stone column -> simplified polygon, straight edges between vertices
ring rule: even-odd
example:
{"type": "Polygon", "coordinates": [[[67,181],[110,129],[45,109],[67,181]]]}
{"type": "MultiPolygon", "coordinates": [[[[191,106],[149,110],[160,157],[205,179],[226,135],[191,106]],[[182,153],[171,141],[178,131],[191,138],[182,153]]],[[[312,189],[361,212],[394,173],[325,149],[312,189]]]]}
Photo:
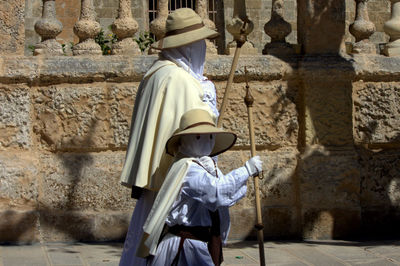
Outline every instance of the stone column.
{"type": "Polygon", "coordinates": [[[96,43],[94,39],[101,30],[101,27],[99,23],[95,21],[96,14],[94,9],[93,0],[81,0],[81,10],[80,19],[76,23],[74,27],[74,32],[79,38],[79,43],[73,46],[73,55],[102,55],[101,47],[96,43]]]}
{"type": "Polygon", "coordinates": [[[293,47],[288,43],[287,43],[285,38],[291,33],[292,29],[291,24],[284,20],[283,15],[283,0],[273,0],[272,4],[272,8],[271,17],[270,21],[265,24],[264,29],[265,33],[271,37],[271,43],[266,44],[263,51],[263,54],[284,54],[293,53],[293,47]]]}
{"type": "Polygon", "coordinates": [[[168,15],[168,0],[159,0],[158,3],[157,14],[157,18],[150,23],[150,32],[154,34],[155,35],[157,40],[159,40],[164,37],[164,36],[166,32],[166,22],[168,15]]]}
{"type": "MultiPolygon", "coordinates": [[[[216,28],[214,22],[208,18],[208,0],[196,0],[196,11],[201,18],[202,18],[205,25],[207,27],[210,29],[216,30],[216,28]]],[[[207,50],[207,54],[217,54],[217,50],[214,44],[210,40],[206,40],[207,50]]]]}
{"type": "Polygon", "coordinates": [[[352,53],[361,53],[376,54],[376,48],[374,44],[368,39],[375,31],[375,26],[369,19],[367,6],[368,0],[356,0],[356,17],[354,23],[350,25],[349,32],[356,38],[356,42],[353,46],[352,53]]]}
{"type": "MultiPolygon", "coordinates": [[[[150,27],[150,32],[155,35],[157,41],[164,37],[164,36],[166,32],[166,22],[168,15],[168,0],[159,0],[158,3],[157,14],[157,18],[153,20],[150,24],[149,29],[150,27]]],[[[150,47],[149,51],[147,52],[150,54],[155,54],[159,52],[159,51],[150,47]]]]}
{"type": "MultiPolygon", "coordinates": [[[[254,25],[252,21],[247,17],[245,0],[235,0],[234,5],[233,16],[231,20],[227,21],[226,28],[228,32],[232,35],[234,39],[227,45],[226,52],[227,55],[233,54],[236,46],[236,41],[243,37],[241,31],[244,30],[243,34],[246,36],[252,32],[254,25]],[[246,24],[243,30],[243,27],[245,21],[246,24]]],[[[250,42],[246,41],[243,45],[241,50],[241,54],[257,54],[257,50],[250,42]]]]}
{"type": "Polygon", "coordinates": [[[390,36],[390,42],[385,46],[384,51],[383,51],[385,55],[390,56],[399,56],[400,54],[400,0],[391,0],[391,19],[384,24],[384,32],[390,36]]]}
{"type": "Polygon", "coordinates": [[[112,25],[112,29],[113,33],[117,36],[118,40],[115,44],[113,44],[112,50],[112,54],[130,54],[135,55],[140,54],[140,50],[137,43],[133,39],[133,35],[137,32],[138,28],[138,23],[133,19],[131,9],[131,0],[119,0],[119,13],[117,18],[112,25]]]}
{"type": "Polygon", "coordinates": [[[337,54],[345,52],[345,47],[344,40],[346,25],[345,18],[346,4],[346,0],[297,0],[297,18],[298,42],[304,54],[337,54]]]}
{"type": "Polygon", "coordinates": [[[61,33],[63,27],[60,21],[56,17],[55,0],[43,0],[42,18],[36,22],[34,27],[36,32],[41,36],[41,42],[35,46],[34,55],[63,55],[62,45],[55,40],[56,36],[61,33]]]}

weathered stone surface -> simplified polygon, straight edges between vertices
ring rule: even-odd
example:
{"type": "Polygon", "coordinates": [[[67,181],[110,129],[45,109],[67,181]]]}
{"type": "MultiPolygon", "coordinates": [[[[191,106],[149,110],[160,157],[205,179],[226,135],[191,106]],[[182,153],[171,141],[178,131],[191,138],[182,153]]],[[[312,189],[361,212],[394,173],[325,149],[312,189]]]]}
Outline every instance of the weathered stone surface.
{"type": "Polygon", "coordinates": [[[0,243],[8,242],[22,244],[27,243],[38,242],[40,238],[39,233],[38,222],[39,216],[37,212],[32,210],[24,211],[19,211],[11,209],[5,210],[0,208],[0,243]]]}
{"type": "Polygon", "coordinates": [[[308,148],[302,155],[299,163],[300,187],[301,202],[302,206],[309,208],[317,206],[320,208],[342,208],[357,209],[360,205],[360,166],[357,154],[353,150],[345,151],[330,151],[318,146],[314,146],[308,148]]]}
{"type": "MultiPolygon", "coordinates": [[[[295,100],[297,92],[297,86],[287,82],[280,82],[253,82],[249,83],[253,96],[255,100],[253,108],[254,126],[256,137],[256,144],[268,147],[274,147],[293,146],[297,145],[298,131],[298,115],[295,104],[295,100]]],[[[249,145],[248,124],[248,115],[246,106],[243,99],[246,92],[245,83],[233,84],[232,90],[229,96],[226,115],[223,119],[223,127],[234,132],[238,135],[237,146],[249,145]]],[[[220,100],[223,98],[224,87],[225,83],[217,83],[218,96],[220,100]]]]}
{"type": "Polygon", "coordinates": [[[322,58],[327,67],[317,67],[318,57],[306,57],[301,63],[300,72],[302,76],[304,88],[304,109],[305,145],[319,144],[333,146],[337,146],[352,145],[353,141],[352,122],[352,104],[351,100],[352,90],[352,82],[353,74],[351,61],[337,56],[322,58]]]}
{"type": "Polygon", "coordinates": [[[362,171],[361,172],[361,205],[363,209],[395,208],[400,209],[400,155],[399,150],[392,150],[375,152],[364,150],[360,150],[362,171]]]}
{"type": "Polygon", "coordinates": [[[355,141],[359,143],[372,144],[399,143],[400,141],[400,107],[399,103],[400,93],[400,83],[396,82],[358,82],[353,84],[354,90],[354,132],[355,141]]]}
{"type": "MultiPolygon", "coordinates": [[[[294,74],[296,63],[296,58],[287,58],[287,61],[280,60],[279,58],[272,56],[258,56],[244,55],[240,57],[235,74],[235,80],[239,80],[244,81],[244,67],[246,66],[248,73],[249,80],[263,80],[263,81],[279,79],[287,79],[294,74]]],[[[205,75],[214,81],[218,80],[222,80],[226,81],[229,75],[232,63],[233,56],[217,56],[215,55],[211,57],[207,57],[205,68],[205,75]]]]}
{"type": "Polygon", "coordinates": [[[33,97],[36,121],[34,128],[39,137],[41,142],[52,149],[62,150],[105,149],[111,145],[112,137],[112,133],[110,129],[109,112],[109,108],[107,104],[107,95],[103,84],[94,84],[83,85],[65,85],[45,87],[39,88],[33,97]]]}
{"type": "Polygon", "coordinates": [[[78,240],[93,241],[99,241],[122,240],[125,238],[131,214],[131,212],[109,212],[105,213],[95,212],[65,211],[58,211],[42,209],[40,212],[41,233],[43,241],[53,242],[54,241],[74,241],[78,240]]]}
{"type": "MultiPolygon", "coordinates": [[[[264,233],[265,237],[289,237],[295,235],[296,231],[296,222],[294,208],[296,202],[293,180],[297,164],[297,153],[295,149],[281,149],[274,151],[262,151],[258,152],[264,163],[263,167],[264,171],[263,176],[259,183],[260,187],[261,206],[263,211],[263,222],[265,226],[264,233]]],[[[254,225],[256,220],[255,209],[254,183],[251,177],[248,182],[248,191],[246,196],[230,209],[232,226],[231,227],[230,239],[244,239],[248,237],[253,238],[255,237],[254,225]]],[[[218,156],[218,164],[223,173],[227,173],[232,170],[241,166],[250,158],[250,153],[242,151],[229,151],[218,156]]]]}
{"type": "Polygon", "coordinates": [[[116,147],[121,148],[121,147],[125,148],[128,144],[130,128],[131,124],[131,120],[133,109],[134,100],[136,96],[138,85],[137,83],[123,83],[121,84],[111,84],[108,89],[109,98],[110,114],[111,127],[113,132],[113,142],[116,147]]]}
{"type": "Polygon", "coordinates": [[[303,220],[302,236],[307,239],[339,239],[355,237],[359,236],[361,221],[361,214],[360,209],[339,208],[327,209],[321,209],[317,207],[303,209],[303,215],[302,222],[303,220]]]}
{"type": "MultiPolygon", "coordinates": [[[[274,151],[270,151],[264,150],[257,153],[263,161],[263,167],[264,171],[259,181],[260,191],[260,195],[263,206],[291,206],[294,202],[294,195],[293,180],[297,164],[297,153],[296,149],[281,149],[274,151]]],[[[228,151],[218,156],[218,164],[221,170],[225,174],[239,167],[243,166],[246,161],[250,158],[250,152],[240,151],[228,151]]],[[[254,205],[254,183],[251,177],[248,182],[248,189],[246,198],[242,199],[235,208],[249,207],[254,205]]]]}
{"type": "MultiPolygon", "coordinates": [[[[297,234],[296,229],[296,221],[294,218],[294,210],[289,207],[265,207],[263,210],[263,215],[262,219],[264,227],[264,237],[283,238],[288,238],[293,237],[297,234]]],[[[234,207],[230,209],[231,223],[231,228],[229,236],[229,240],[255,239],[257,236],[254,227],[256,223],[256,219],[255,206],[254,205],[244,208],[238,208],[234,207]]]]}
{"type": "Polygon", "coordinates": [[[38,183],[39,161],[34,153],[27,152],[0,152],[0,208],[24,209],[33,208],[36,206],[39,193],[38,183]]]}
{"type": "Polygon", "coordinates": [[[62,85],[38,88],[38,92],[34,94],[34,102],[36,122],[34,128],[41,142],[44,146],[53,150],[99,150],[112,149],[126,147],[128,140],[133,104],[138,83],[128,83],[110,84],[94,83],[85,85],[62,85]]]}
{"type": "MultiPolygon", "coordinates": [[[[18,82],[32,84],[89,83],[95,81],[112,81],[121,82],[130,81],[139,82],[147,70],[157,58],[157,55],[128,57],[116,56],[84,57],[63,56],[42,58],[32,57],[15,57],[5,56],[0,59],[0,81],[7,83],[14,83],[18,82]]],[[[333,76],[340,80],[347,78],[350,83],[354,80],[387,79],[400,79],[400,73],[397,67],[400,63],[400,58],[393,57],[356,55],[352,57],[310,56],[303,58],[294,56],[280,59],[275,56],[241,56],[235,75],[235,82],[241,82],[245,81],[244,72],[244,66],[247,67],[249,81],[263,81],[282,80],[287,81],[296,79],[298,74],[309,74],[306,80],[316,77],[328,78],[333,76]],[[301,60],[300,68],[298,73],[299,59],[301,60]]],[[[213,81],[226,81],[230,71],[233,56],[220,56],[207,57],[205,68],[205,75],[213,81]]],[[[226,84],[221,87],[225,89],[226,84]]]]}
{"type": "Polygon", "coordinates": [[[10,86],[0,86],[0,150],[4,150],[6,148],[29,148],[31,145],[31,121],[30,117],[31,113],[30,94],[29,89],[25,86],[12,85],[10,86]]]}
{"type": "Polygon", "coordinates": [[[54,155],[42,155],[40,159],[44,167],[42,169],[40,174],[41,178],[40,182],[41,192],[39,196],[39,202],[42,209],[55,210],[103,210],[131,210],[134,205],[134,201],[130,196],[130,189],[121,186],[119,182],[119,177],[123,164],[125,156],[125,152],[107,152],[105,153],[69,153],[54,155]]]}
{"type": "Polygon", "coordinates": [[[12,54],[19,55],[24,54],[25,29],[24,24],[24,16],[25,0],[15,0],[13,1],[1,1],[0,4],[0,55],[7,55],[12,54]]]}

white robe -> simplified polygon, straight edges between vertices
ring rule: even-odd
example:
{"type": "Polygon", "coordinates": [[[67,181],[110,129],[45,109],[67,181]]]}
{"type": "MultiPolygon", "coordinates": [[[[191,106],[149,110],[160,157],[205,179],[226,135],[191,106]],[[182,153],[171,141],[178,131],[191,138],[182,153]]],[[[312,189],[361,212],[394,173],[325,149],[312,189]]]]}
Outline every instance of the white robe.
{"type": "MultiPolygon", "coordinates": [[[[203,226],[207,227],[211,226],[211,219],[208,211],[214,211],[218,209],[221,223],[220,226],[222,241],[225,243],[227,239],[230,227],[229,208],[246,195],[247,188],[246,183],[249,176],[245,167],[238,168],[225,175],[218,169],[218,178],[208,172],[199,165],[192,163],[187,171],[186,175],[183,180],[181,189],[177,198],[173,204],[165,221],[168,226],[181,225],[192,227],[193,226],[203,226]]],[[[213,265],[206,243],[198,240],[186,239],[180,256],[178,265],[213,265]]],[[[153,257],[149,259],[149,265],[154,266],[159,266],[170,265],[178,252],[180,237],[169,234],[167,234],[158,246],[156,252],[153,257]]]]}
{"type": "MultiPolygon", "coordinates": [[[[131,131],[125,163],[121,176],[121,183],[126,186],[134,186],[143,187],[157,191],[163,182],[165,172],[173,159],[163,151],[161,157],[157,151],[158,156],[153,156],[149,159],[149,150],[159,150],[164,149],[166,140],[172,135],[172,128],[177,128],[182,114],[186,111],[193,108],[206,108],[218,118],[218,112],[216,105],[216,93],[214,84],[203,76],[206,46],[204,40],[202,40],[188,45],[163,51],[161,57],[169,60],[157,60],[146,74],[139,88],[132,119],[131,131]],[[168,114],[159,118],[156,122],[163,121],[167,127],[154,126],[155,122],[151,123],[151,113],[160,113],[168,104],[181,106],[180,112],[171,113],[165,112],[161,114],[168,114]],[[163,97],[164,104],[160,106],[159,101],[154,99],[163,97]],[[157,141],[153,140],[160,136],[163,138],[157,141]],[[174,89],[184,87],[183,91],[174,89]],[[168,91],[170,97],[165,96],[168,91]],[[154,106],[154,102],[159,103],[154,106]],[[157,167],[160,162],[161,166],[157,167]]],[[[145,260],[135,256],[137,246],[143,230],[142,226],[153,204],[156,193],[145,189],[144,193],[137,202],[127,234],[120,262],[120,266],[145,265],[145,260]]]]}
{"type": "Polygon", "coordinates": [[[136,98],[132,121],[130,136],[126,157],[120,180],[122,184],[129,187],[134,186],[145,188],[151,190],[158,191],[162,184],[168,169],[173,161],[173,157],[167,154],[165,150],[165,144],[169,138],[179,126],[180,118],[186,112],[195,108],[201,108],[213,113],[207,104],[202,101],[203,97],[203,90],[198,80],[196,79],[185,70],[169,60],[157,60],[146,74],[139,88],[136,98]]]}

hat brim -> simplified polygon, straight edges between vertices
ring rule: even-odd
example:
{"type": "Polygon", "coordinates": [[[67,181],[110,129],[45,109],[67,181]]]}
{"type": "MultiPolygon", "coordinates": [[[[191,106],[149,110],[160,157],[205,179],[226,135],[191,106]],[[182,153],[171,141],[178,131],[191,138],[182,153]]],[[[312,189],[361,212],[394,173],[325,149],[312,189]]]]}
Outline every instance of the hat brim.
{"type": "Polygon", "coordinates": [[[210,39],[215,38],[219,36],[219,33],[206,27],[206,26],[201,27],[201,28],[183,33],[178,34],[165,37],[160,40],[159,41],[152,44],[152,48],[156,49],[161,50],[179,47],[181,46],[190,44],[200,40],[206,39],[210,39]]]}
{"type": "Polygon", "coordinates": [[[236,134],[231,132],[227,132],[212,126],[208,125],[195,126],[197,127],[187,129],[175,134],[167,141],[166,146],[166,152],[172,156],[176,153],[178,146],[180,137],[186,135],[209,134],[215,134],[215,144],[213,150],[209,156],[215,156],[219,154],[224,152],[232,147],[235,143],[237,138],[236,134]]]}

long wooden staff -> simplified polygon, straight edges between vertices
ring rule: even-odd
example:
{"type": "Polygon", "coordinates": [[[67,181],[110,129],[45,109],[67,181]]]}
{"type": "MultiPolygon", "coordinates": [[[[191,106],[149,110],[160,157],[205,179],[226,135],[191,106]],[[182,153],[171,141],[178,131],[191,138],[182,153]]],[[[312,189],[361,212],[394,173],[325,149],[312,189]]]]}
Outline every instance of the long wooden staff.
{"type": "MultiPolygon", "coordinates": [[[[256,206],[256,213],[257,221],[255,225],[255,229],[257,230],[257,234],[259,249],[260,265],[265,266],[264,242],[263,226],[262,219],[261,205],[259,187],[259,179],[258,175],[254,177],[255,200],[256,206]]],[[[248,124],[250,139],[251,153],[251,157],[256,156],[255,135],[254,133],[253,116],[253,109],[252,111],[254,100],[250,88],[248,84],[247,74],[247,70],[245,66],[246,91],[246,94],[244,98],[245,103],[247,107],[248,115],[248,124]]]]}
{"type": "Polygon", "coordinates": [[[240,54],[241,48],[246,41],[246,37],[245,30],[247,22],[246,20],[245,20],[242,26],[240,31],[241,31],[240,37],[236,39],[236,47],[235,52],[232,63],[231,68],[229,75],[227,84],[221,106],[219,112],[219,116],[217,126],[219,129],[222,125],[222,119],[226,111],[227,102],[228,96],[230,92],[233,81],[233,78],[237,67],[238,61],[240,54]]]}

